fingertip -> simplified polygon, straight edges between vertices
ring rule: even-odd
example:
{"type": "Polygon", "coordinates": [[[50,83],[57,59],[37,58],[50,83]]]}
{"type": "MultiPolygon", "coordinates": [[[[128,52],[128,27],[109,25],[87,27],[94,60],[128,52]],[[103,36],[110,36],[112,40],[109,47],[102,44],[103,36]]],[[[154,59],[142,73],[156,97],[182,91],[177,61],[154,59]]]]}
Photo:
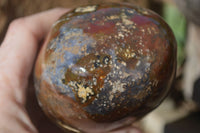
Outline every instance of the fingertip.
{"type": "Polygon", "coordinates": [[[38,40],[40,40],[48,33],[51,28],[51,27],[56,21],[57,20],[58,20],[60,16],[69,11],[70,9],[60,7],[56,7],[58,8],[50,9],[48,10],[40,13],[28,16],[24,18],[24,21],[26,21],[26,24],[33,33],[35,33],[36,36],[38,40]],[[38,32],[39,31],[41,32],[38,32]]]}

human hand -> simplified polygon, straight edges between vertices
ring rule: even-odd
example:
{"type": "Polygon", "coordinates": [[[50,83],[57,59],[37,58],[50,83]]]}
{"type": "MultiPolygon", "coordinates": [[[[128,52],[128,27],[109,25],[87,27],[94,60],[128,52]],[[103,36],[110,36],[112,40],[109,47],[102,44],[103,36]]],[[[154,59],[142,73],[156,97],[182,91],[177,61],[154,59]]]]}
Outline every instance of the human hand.
{"type": "MultiPolygon", "coordinates": [[[[5,38],[0,48],[0,132],[5,133],[55,133],[62,133],[64,132],[50,122],[43,114],[39,107],[38,107],[34,92],[33,86],[33,82],[31,76],[33,66],[39,47],[39,45],[47,34],[52,24],[57,20],[59,16],[67,11],[67,9],[62,9],[54,9],[30,16],[18,19],[12,22],[9,27],[5,38]]],[[[111,133],[139,133],[140,131],[133,127],[127,127],[113,132],[111,133]]]]}

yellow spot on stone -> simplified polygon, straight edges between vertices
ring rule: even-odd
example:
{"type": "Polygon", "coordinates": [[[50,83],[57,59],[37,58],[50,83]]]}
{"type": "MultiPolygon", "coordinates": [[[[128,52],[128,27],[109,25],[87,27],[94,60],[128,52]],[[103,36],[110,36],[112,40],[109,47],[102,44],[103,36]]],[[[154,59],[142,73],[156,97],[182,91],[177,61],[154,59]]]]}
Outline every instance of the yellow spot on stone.
{"type": "Polygon", "coordinates": [[[119,31],[118,36],[124,38],[124,35],[120,32],[119,31]]]}
{"type": "Polygon", "coordinates": [[[75,9],[75,12],[82,12],[82,13],[86,12],[90,12],[95,11],[97,6],[88,6],[84,7],[80,7],[75,9]]]}
{"type": "Polygon", "coordinates": [[[121,83],[118,79],[118,81],[113,82],[113,88],[112,92],[114,93],[119,92],[123,92],[124,91],[124,87],[123,86],[127,84],[125,83],[121,83]]]}
{"type": "Polygon", "coordinates": [[[110,16],[106,17],[108,20],[120,19],[119,18],[119,16],[115,15],[110,16]]]}
{"type": "Polygon", "coordinates": [[[82,85],[79,85],[78,83],[78,97],[83,99],[82,102],[82,103],[86,102],[87,98],[87,96],[91,95],[95,94],[94,93],[91,88],[87,87],[86,88],[82,85]]]}
{"type": "Polygon", "coordinates": [[[133,22],[132,21],[128,19],[127,15],[124,13],[122,13],[121,16],[123,24],[128,25],[133,25],[133,22]]]}
{"type": "Polygon", "coordinates": [[[114,97],[112,94],[111,94],[109,97],[109,99],[111,102],[114,97]]]}
{"type": "Polygon", "coordinates": [[[133,22],[125,18],[122,18],[123,23],[126,25],[133,25],[133,22]]]}
{"type": "Polygon", "coordinates": [[[100,76],[100,78],[101,80],[105,78],[107,76],[100,76]]]}

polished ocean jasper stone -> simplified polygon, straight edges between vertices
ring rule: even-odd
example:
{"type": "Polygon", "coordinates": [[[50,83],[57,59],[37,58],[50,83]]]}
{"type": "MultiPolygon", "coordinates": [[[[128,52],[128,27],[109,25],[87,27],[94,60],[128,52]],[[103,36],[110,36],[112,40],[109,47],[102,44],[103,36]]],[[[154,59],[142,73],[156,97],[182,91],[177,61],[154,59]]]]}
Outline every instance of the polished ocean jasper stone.
{"type": "Polygon", "coordinates": [[[49,117],[64,128],[77,132],[81,131],[86,132],[105,132],[129,124],[145,115],[159,105],[166,96],[170,90],[171,85],[175,76],[176,64],[176,42],[172,32],[166,23],[155,12],[132,5],[122,4],[103,4],[99,5],[81,7],[77,8],[63,15],[53,26],[42,48],[36,63],[35,70],[35,82],[36,92],[40,106],[49,117]]]}

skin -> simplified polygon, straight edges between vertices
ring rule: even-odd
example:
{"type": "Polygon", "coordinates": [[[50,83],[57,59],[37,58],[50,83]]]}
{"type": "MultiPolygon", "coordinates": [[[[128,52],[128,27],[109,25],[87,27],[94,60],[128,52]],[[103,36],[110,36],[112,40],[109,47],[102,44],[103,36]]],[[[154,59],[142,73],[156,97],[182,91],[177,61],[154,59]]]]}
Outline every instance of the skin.
{"type": "MultiPolygon", "coordinates": [[[[16,131],[20,133],[64,133],[62,130],[53,124],[46,118],[37,104],[33,90],[33,86],[32,71],[37,54],[41,43],[47,34],[52,24],[57,20],[59,16],[68,11],[68,9],[57,8],[26,17],[20,18],[15,20],[11,23],[9,27],[6,35],[0,47],[0,111],[0,132],[5,133],[16,133],[16,131]]],[[[140,131],[131,125],[130,127],[125,127],[125,128],[110,132],[111,133],[140,133],[140,131]]]]}

